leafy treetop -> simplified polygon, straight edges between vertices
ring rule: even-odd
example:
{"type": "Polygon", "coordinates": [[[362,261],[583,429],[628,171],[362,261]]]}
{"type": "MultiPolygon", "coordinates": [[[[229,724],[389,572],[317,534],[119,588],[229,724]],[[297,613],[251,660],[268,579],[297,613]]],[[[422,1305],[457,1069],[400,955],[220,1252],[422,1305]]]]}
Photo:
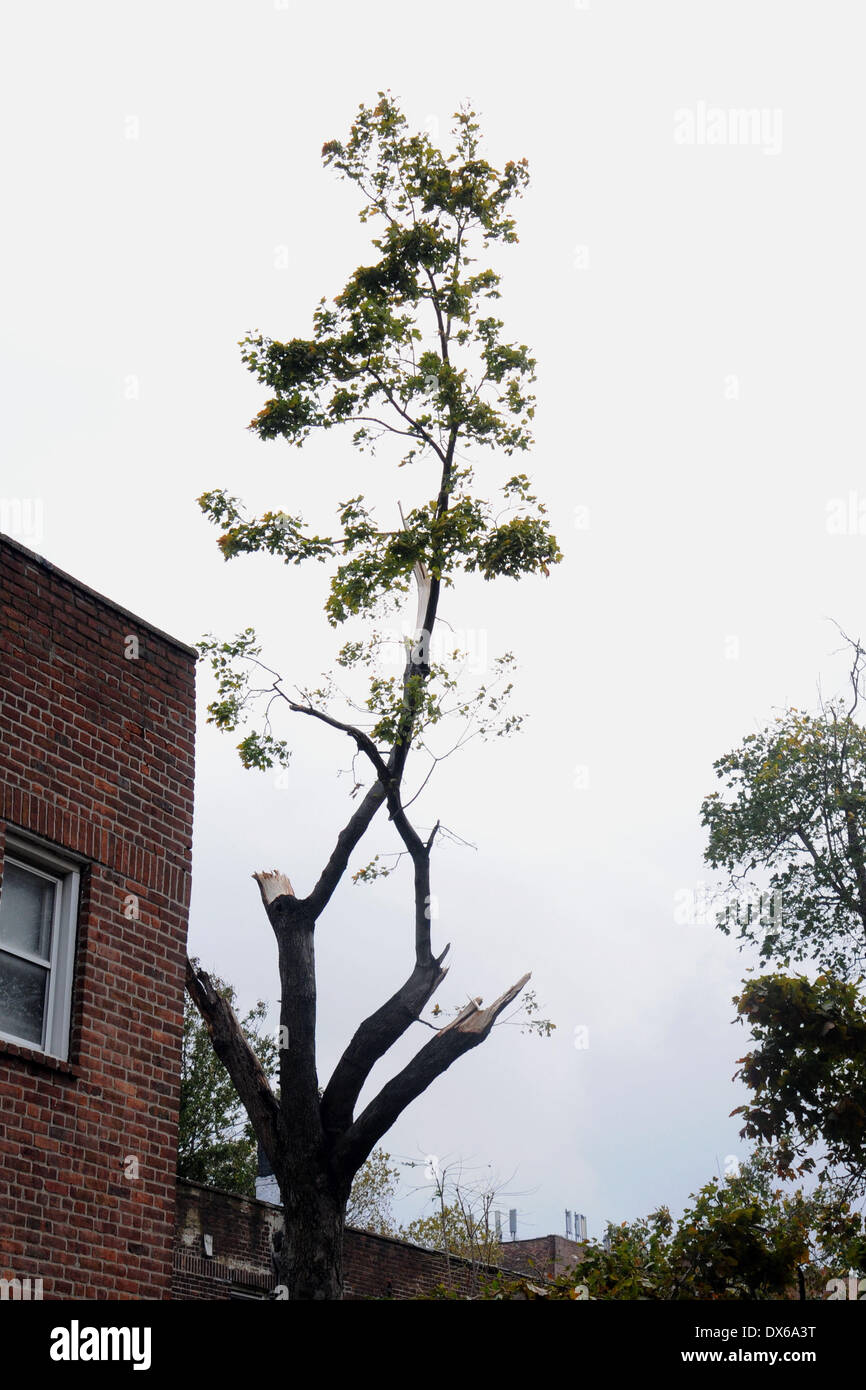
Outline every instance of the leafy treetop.
{"type": "MultiPolygon", "coordinates": [[[[376,667],[389,638],[375,628],[342,646],[339,666],[373,668],[368,696],[350,710],[363,713],[376,748],[410,745],[448,713],[456,713],[480,732],[511,732],[520,718],[500,716],[511,685],[501,686],[513,659],[509,653],[494,663],[492,681],[467,698],[456,699],[457,679],[466,654],[458,649],[435,661],[430,646],[441,591],[462,570],[489,579],[547,573],[562,556],[526,474],[514,471],[480,493],[473,491],[475,466],[465,451],[495,448],[508,455],[530,448],[535,360],[525,345],[505,340],[503,323],[489,308],[499,296],[500,275],[491,267],[479,268],[473,250],[517,240],[509,205],[528,183],[527,161],[509,162],[500,173],[482,155],[478,121],[468,106],[456,113],[452,153],[441,153],[424,133],[413,134],[392,96],[381,92],[376,107],[361,106],[347,142],[329,141],[323,159],[362,194],[361,221],[378,223],[374,263],[358,267],[331,303],[322,298],[313,315],[313,336],[280,341],[254,332],[241,341],[243,360],[271,395],[249,426],[261,439],[281,438],[298,447],[315,431],[347,426],[357,449],[372,451],[385,436],[400,443],[399,467],[423,468],[422,497],[404,514],[398,503],[391,524],[383,526],[362,491],[336,505],[338,527],[318,533],[299,516],[277,509],[249,519],[240,501],[222,489],[206,492],[198,499],[203,512],[223,530],[218,543],[226,560],[249,551],[271,553],[289,564],[334,562],[325,612],[334,628],[354,618],[377,621],[407,594],[414,576],[419,596],[418,624],[401,680],[376,667]]],[[[200,650],[210,657],[220,686],[210,717],[223,728],[235,728],[248,714],[251,690],[244,662],[259,655],[250,629],[229,644],[206,639],[200,650]]],[[[266,767],[288,755],[267,724],[239,745],[245,765],[266,767]]],[[[337,692],[331,683],[318,691],[304,690],[294,707],[321,715],[337,692]]]]}

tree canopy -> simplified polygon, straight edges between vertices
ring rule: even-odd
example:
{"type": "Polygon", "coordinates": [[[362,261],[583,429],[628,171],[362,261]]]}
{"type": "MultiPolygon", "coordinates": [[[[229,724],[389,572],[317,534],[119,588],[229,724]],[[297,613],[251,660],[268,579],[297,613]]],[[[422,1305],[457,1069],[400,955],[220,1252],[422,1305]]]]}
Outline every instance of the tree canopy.
{"type": "Polygon", "coordinates": [[[741,1061],[739,1074],[753,1092],[753,1099],[732,1112],[744,1116],[743,1137],[770,1145],[779,1171],[785,1175],[812,1170],[822,1161],[824,1176],[832,1172],[845,1179],[851,1192],[866,1190],[866,1012],[858,984],[823,975],[811,982],[806,976],[788,977],[777,973],[747,981],[737,1002],[740,1019],[749,1022],[756,1045],[741,1061]]]}
{"type": "Polygon", "coordinates": [[[853,700],[829,700],[815,714],[792,707],[760,731],[746,735],[739,747],[716,761],[714,767],[726,790],[708,795],[702,804],[702,822],[708,829],[706,862],[727,872],[730,892],[739,896],[740,910],[727,911],[718,918],[721,929],[729,933],[736,923],[740,939],[757,946],[763,961],[791,962],[812,959],[824,969],[844,976],[866,964],[866,731],[856,718],[864,656],[858,643],[854,643],[853,700]],[[762,884],[749,877],[757,870],[765,875],[762,884]]]}
{"type": "MultiPolygon", "coordinates": [[[[506,474],[497,485],[486,474],[482,493],[472,491],[477,466],[470,451],[495,448],[507,456],[530,448],[535,360],[525,345],[505,340],[503,322],[486,307],[499,297],[500,274],[490,266],[479,270],[472,251],[518,239],[508,205],[529,180],[526,161],[509,162],[500,174],[481,156],[479,124],[468,106],[456,114],[454,151],[443,155],[425,134],[412,134],[392,97],[382,93],[375,109],[361,107],[348,141],[326,143],[323,160],[358,188],[365,200],[359,216],[385,224],[372,243],[380,255],[372,265],[359,267],[332,301],[321,300],[313,316],[313,337],[281,341],[251,333],[242,342],[243,361],[272,394],[249,428],[262,439],[280,438],[300,447],[313,431],[348,425],[355,448],[373,453],[384,438],[398,442],[398,468],[434,470],[435,484],[421,483],[421,497],[406,513],[394,497],[384,526],[363,492],[336,504],[337,529],[311,530],[302,517],[278,509],[248,520],[238,499],[219,489],[201,495],[200,508],[223,530],[218,542],[225,559],[256,550],[279,556],[287,565],[313,561],[332,566],[326,614],[334,628],[354,618],[369,620],[361,638],[346,641],[337,655],[338,667],[369,672],[368,693],[357,711],[366,717],[369,757],[378,769],[384,746],[401,748],[398,760],[450,711],[483,731],[509,732],[520,721],[503,717],[503,693],[491,693],[491,682],[467,696],[456,692],[464,654],[452,650],[433,662],[430,647],[442,586],[451,586],[458,572],[479,572],[485,579],[547,573],[562,555],[525,473],[506,474]],[[407,595],[414,578],[418,592],[418,619],[403,679],[376,665],[392,637],[375,626],[407,595]]],[[[231,642],[203,642],[218,680],[219,696],[210,706],[210,718],[221,728],[236,729],[255,702],[243,659],[260,656],[252,628],[231,642]]],[[[244,738],[239,749],[246,766],[269,766],[288,751],[267,724],[244,738]]],[[[289,705],[320,717],[339,693],[332,682],[289,705]]],[[[499,687],[514,660],[507,652],[493,664],[492,684],[499,687]]]]}

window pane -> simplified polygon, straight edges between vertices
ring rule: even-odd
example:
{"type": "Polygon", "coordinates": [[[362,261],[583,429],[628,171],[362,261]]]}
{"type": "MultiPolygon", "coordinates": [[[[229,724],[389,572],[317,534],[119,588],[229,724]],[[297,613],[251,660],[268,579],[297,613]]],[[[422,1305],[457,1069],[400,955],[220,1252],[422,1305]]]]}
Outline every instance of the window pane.
{"type": "Polygon", "coordinates": [[[4,867],[0,897],[0,945],[21,950],[48,960],[50,956],[52,926],[56,888],[55,883],[7,861],[4,867]]]}
{"type": "Polygon", "coordinates": [[[48,973],[47,969],[0,951],[0,1030],[40,1046],[42,1042],[44,1007],[48,973]]]}

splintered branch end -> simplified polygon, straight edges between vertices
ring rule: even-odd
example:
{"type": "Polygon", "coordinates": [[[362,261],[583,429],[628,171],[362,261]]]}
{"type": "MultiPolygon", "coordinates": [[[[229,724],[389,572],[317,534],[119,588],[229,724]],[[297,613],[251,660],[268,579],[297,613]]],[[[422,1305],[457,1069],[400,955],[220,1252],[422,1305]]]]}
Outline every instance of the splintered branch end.
{"type": "Polygon", "coordinates": [[[295,897],[294,891],[288,876],[276,870],[254,872],[252,876],[258,884],[263,903],[266,909],[279,897],[285,895],[295,897]]]}
{"type": "Polygon", "coordinates": [[[467,1033],[486,1034],[501,1012],[519,993],[531,977],[531,973],[527,973],[487,1008],[481,1009],[482,999],[471,1000],[446,1027],[441,1030],[440,1036],[451,1030],[467,1033]]]}

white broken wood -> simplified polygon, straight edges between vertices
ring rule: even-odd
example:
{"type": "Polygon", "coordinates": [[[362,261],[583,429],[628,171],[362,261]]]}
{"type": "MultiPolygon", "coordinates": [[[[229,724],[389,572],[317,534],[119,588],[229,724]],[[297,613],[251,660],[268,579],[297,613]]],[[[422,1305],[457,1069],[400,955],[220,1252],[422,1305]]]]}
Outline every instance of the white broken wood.
{"type": "Polygon", "coordinates": [[[265,909],[279,897],[285,895],[295,897],[294,891],[288,876],[276,870],[255,872],[252,876],[258,884],[265,909]]]}

